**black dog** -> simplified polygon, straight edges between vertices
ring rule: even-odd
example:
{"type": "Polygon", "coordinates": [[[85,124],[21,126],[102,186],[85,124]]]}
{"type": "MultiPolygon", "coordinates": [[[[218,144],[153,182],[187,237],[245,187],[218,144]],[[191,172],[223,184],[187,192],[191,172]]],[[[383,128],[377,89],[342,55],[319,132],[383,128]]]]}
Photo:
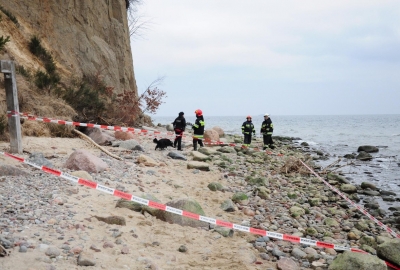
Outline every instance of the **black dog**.
{"type": "Polygon", "coordinates": [[[155,148],[156,151],[158,147],[159,148],[162,150],[163,150],[169,146],[173,147],[173,142],[171,140],[167,139],[162,139],[158,140],[157,138],[154,138],[153,142],[157,144],[155,148]]]}

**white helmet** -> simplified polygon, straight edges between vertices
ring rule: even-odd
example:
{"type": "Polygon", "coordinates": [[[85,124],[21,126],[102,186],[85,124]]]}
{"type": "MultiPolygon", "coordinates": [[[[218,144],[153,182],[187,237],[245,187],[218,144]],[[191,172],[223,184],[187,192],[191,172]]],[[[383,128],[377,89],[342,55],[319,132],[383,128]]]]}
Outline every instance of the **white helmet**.
{"type": "Polygon", "coordinates": [[[269,118],[269,114],[267,113],[265,113],[264,116],[268,116],[269,118]]]}

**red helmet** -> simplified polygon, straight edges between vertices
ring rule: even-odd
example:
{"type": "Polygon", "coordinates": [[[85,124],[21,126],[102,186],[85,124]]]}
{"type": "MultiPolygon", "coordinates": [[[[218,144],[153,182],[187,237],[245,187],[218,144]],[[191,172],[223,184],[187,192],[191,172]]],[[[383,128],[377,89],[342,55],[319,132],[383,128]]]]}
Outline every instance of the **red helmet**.
{"type": "Polygon", "coordinates": [[[202,116],[202,110],[198,109],[195,111],[196,116],[202,116]]]}
{"type": "Polygon", "coordinates": [[[248,119],[248,118],[252,119],[253,118],[249,115],[245,118],[248,119]]]}

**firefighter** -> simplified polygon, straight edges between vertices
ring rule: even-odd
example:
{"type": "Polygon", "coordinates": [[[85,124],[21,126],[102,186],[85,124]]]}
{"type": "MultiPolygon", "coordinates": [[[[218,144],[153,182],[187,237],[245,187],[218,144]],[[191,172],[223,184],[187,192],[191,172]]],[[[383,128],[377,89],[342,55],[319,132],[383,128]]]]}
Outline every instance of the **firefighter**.
{"type": "Polygon", "coordinates": [[[204,146],[202,141],[203,139],[205,124],[202,111],[199,109],[195,110],[196,120],[192,127],[194,131],[193,142],[194,151],[197,151],[197,143],[199,143],[200,147],[203,147],[204,146]]]}
{"type": "Polygon", "coordinates": [[[242,125],[242,133],[244,136],[244,141],[243,146],[247,146],[246,147],[250,146],[252,137],[252,134],[255,135],[255,131],[251,116],[250,115],[246,117],[247,121],[245,121],[242,125]]]}
{"type": "Polygon", "coordinates": [[[263,134],[263,150],[265,150],[268,148],[274,149],[275,148],[273,144],[272,136],[273,130],[273,124],[271,119],[270,118],[268,113],[265,113],[264,117],[264,121],[262,123],[260,133],[263,134]]]}
{"type": "Polygon", "coordinates": [[[181,144],[183,133],[185,130],[186,125],[186,121],[184,117],[184,112],[179,112],[179,113],[178,117],[174,120],[173,125],[176,137],[175,138],[174,143],[174,147],[175,149],[177,145],[177,150],[182,151],[181,146],[181,144]]]}

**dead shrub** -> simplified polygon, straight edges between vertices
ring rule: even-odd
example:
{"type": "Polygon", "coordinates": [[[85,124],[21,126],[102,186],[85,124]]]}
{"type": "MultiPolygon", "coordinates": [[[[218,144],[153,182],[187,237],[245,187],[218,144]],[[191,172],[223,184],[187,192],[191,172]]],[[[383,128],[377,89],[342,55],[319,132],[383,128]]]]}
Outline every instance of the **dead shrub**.
{"type": "MultiPolygon", "coordinates": [[[[297,173],[303,175],[310,175],[310,171],[300,162],[300,159],[292,157],[290,157],[286,159],[285,164],[281,167],[280,172],[286,174],[295,174],[297,173]]],[[[305,161],[305,162],[307,165],[307,161],[305,161]]],[[[308,164],[310,167],[311,165],[308,164]]]]}
{"type": "Polygon", "coordinates": [[[45,137],[50,137],[50,131],[46,125],[47,124],[39,122],[31,121],[26,121],[21,125],[22,129],[22,135],[26,136],[45,137]]]}

